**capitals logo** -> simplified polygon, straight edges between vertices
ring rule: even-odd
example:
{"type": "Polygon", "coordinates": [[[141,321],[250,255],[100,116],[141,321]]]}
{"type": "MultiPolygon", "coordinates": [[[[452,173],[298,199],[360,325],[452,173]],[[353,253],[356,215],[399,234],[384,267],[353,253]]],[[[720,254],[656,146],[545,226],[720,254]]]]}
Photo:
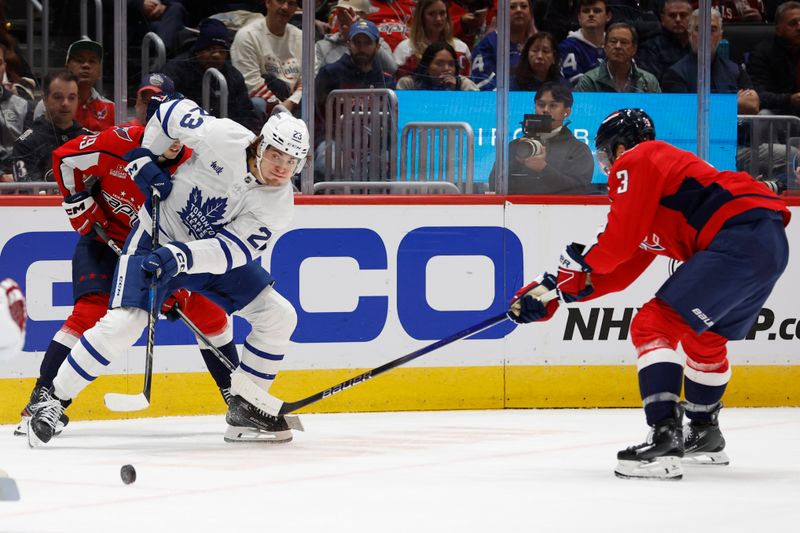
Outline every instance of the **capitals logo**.
{"type": "Polygon", "coordinates": [[[655,252],[661,252],[666,250],[666,248],[660,245],[660,237],[654,233],[649,236],[639,245],[642,249],[655,252]]]}
{"type": "Polygon", "coordinates": [[[213,238],[224,224],[221,221],[227,206],[227,198],[210,198],[203,200],[202,194],[198,188],[194,187],[190,194],[186,205],[179,213],[182,222],[186,227],[189,233],[196,239],[213,238]]]}

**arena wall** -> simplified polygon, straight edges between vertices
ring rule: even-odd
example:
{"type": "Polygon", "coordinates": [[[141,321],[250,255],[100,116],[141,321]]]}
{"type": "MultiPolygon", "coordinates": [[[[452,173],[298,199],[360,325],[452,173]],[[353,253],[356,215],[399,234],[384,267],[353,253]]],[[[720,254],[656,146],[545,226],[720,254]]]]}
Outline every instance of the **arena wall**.
{"type": "MultiPolygon", "coordinates": [[[[608,211],[606,198],[503,197],[490,195],[455,197],[298,197],[294,227],[276,237],[262,263],[278,277],[277,288],[298,308],[299,324],[274,391],[285,400],[300,399],[502,312],[514,290],[544,270],[553,269],[562,247],[570,241],[589,242],[608,211]]],[[[306,408],[311,412],[554,407],[612,407],[640,405],[633,352],[627,331],[637,307],[646,302],[675,266],[660,257],[628,291],[583,304],[563,306],[551,321],[519,327],[507,321],[469,339],[459,341],[354,388],[306,408]]],[[[28,296],[29,322],[25,351],[0,369],[0,423],[14,423],[33,385],[45,348],[71,309],[70,260],[75,238],[57,199],[45,197],[0,197],[0,274],[17,278],[28,296]]],[[[800,406],[800,323],[797,307],[799,260],[794,256],[747,340],[729,344],[733,375],[725,401],[732,406],[800,406]]],[[[160,320],[157,329],[152,407],[133,416],[221,413],[225,409],[191,336],[182,324],[160,320]]],[[[112,366],[112,374],[95,381],[69,409],[74,419],[120,417],[102,407],[102,395],[109,391],[136,393],[141,388],[144,339],[112,366]]],[[[233,323],[238,344],[246,337],[248,326],[238,318],[233,323]]],[[[798,221],[789,226],[790,247],[800,247],[798,221]]],[[[794,217],[800,216],[800,201],[790,200],[794,217]]]]}

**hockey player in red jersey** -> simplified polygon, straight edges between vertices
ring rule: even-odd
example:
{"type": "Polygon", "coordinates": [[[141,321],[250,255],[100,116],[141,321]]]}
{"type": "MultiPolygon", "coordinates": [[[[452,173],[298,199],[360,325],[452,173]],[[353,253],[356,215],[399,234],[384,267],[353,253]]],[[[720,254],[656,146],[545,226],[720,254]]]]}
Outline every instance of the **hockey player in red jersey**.
{"type": "Polygon", "coordinates": [[[631,337],[638,354],[638,378],[646,419],[652,430],[646,442],[618,452],[617,477],[678,479],[682,478],[681,459],[728,465],[718,419],[722,397],[731,374],[725,346],[728,340],[744,339],[788,262],[788,245],[784,228],[791,216],[782,199],[745,173],[717,170],[693,154],[655,139],[655,127],[650,117],[641,109],[622,109],[608,116],[599,127],[595,141],[598,163],[609,176],[608,187],[611,206],[605,227],[589,247],[572,244],[561,254],[557,277],[548,274],[518,292],[509,310],[509,318],[522,323],[546,319],[556,310],[555,300],[545,306],[536,298],[556,286],[562,303],[588,300],[628,287],[659,254],[684,262],[642,307],[631,324],[631,337]],[[690,421],[684,429],[681,423],[684,411],[690,421]],[[680,402],[682,384],[686,402],[680,402]],[[680,342],[685,356],[676,351],[680,342]]]}
{"type": "MultiPolygon", "coordinates": [[[[25,435],[31,406],[37,404],[41,391],[50,388],[59,368],[85,330],[93,326],[107,311],[117,255],[105,242],[94,235],[93,226],[97,221],[120,247],[124,244],[145,197],[125,170],[124,154],[140,146],[145,126],[115,126],[94,135],[81,136],[63,145],[53,152],[53,172],[64,199],[62,204],[74,229],[81,234],[72,260],[74,308],[49,345],[40,368],[40,374],[15,434],[25,435]]],[[[179,290],[161,309],[169,316],[175,302],[209,339],[235,365],[239,362],[226,312],[201,295],[179,290]]],[[[230,383],[230,373],[206,346],[198,340],[203,358],[227,402],[230,383]]],[[[164,165],[174,166],[188,157],[190,151],[174,145],[165,154],[164,165]]],[[[69,420],[64,414],[58,427],[59,432],[69,420]]]]}

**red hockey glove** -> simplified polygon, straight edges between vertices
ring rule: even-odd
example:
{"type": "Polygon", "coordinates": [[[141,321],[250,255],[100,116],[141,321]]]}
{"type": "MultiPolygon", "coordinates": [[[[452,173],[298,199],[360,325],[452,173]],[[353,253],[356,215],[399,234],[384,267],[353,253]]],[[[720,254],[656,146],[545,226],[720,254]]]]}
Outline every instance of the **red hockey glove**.
{"type": "Polygon", "coordinates": [[[178,289],[163,302],[161,309],[161,313],[165,315],[170,321],[175,321],[179,319],[176,309],[186,310],[187,302],[191,294],[187,289],[178,289]]]}
{"type": "Polygon", "coordinates": [[[545,302],[545,296],[556,287],[556,277],[546,272],[530,283],[517,291],[511,301],[507,314],[510,319],[517,323],[523,324],[538,321],[549,320],[555,313],[559,305],[557,297],[545,302]]]}
{"type": "Polygon", "coordinates": [[[25,300],[24,296],[18,284],[10,278],[6,278],[0,282],[0,289],[4,294],[8,307],[10,316],[14,322],[19,327],[20,331],[24,331],[27,316],[25,300]]]}
{"type": "Polygon", "coordinates": [[[588,264],[584,261],[582,254],[584,246],[576,243],[572,243],[561,253],[559,264],[557,281],[557,285],[560,299],[566,303],[579,301],[590,295],[594,290],[590,284],[589,275],[591,269],[588,264]]]}
{"type": "Polygon", "coordinates": [[[62,206],[65,210],[74,229],[82,235],[87,235],[92,231],[92,227],[95,222],[99,222],[105,228],[108,224],[106,216],[96,203],[94,199],[88,191],[83,191],[67,196],[62,203],[62,206]]]}

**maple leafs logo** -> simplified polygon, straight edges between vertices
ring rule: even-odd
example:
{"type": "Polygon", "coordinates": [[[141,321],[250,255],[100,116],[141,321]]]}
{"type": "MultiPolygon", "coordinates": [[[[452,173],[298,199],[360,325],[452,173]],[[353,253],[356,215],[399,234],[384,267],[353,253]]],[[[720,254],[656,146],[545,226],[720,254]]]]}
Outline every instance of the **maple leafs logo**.
{"type": "Polygon", "coordinates": [[[204,202],[199,188],[194,187],[189,196],[186,207],[179,212],[179,216],[189,232],[196,239],[212,238],[224,224],[218,222],[224,214],[227,206],[227,198],[209,198],[204,202]]]}

